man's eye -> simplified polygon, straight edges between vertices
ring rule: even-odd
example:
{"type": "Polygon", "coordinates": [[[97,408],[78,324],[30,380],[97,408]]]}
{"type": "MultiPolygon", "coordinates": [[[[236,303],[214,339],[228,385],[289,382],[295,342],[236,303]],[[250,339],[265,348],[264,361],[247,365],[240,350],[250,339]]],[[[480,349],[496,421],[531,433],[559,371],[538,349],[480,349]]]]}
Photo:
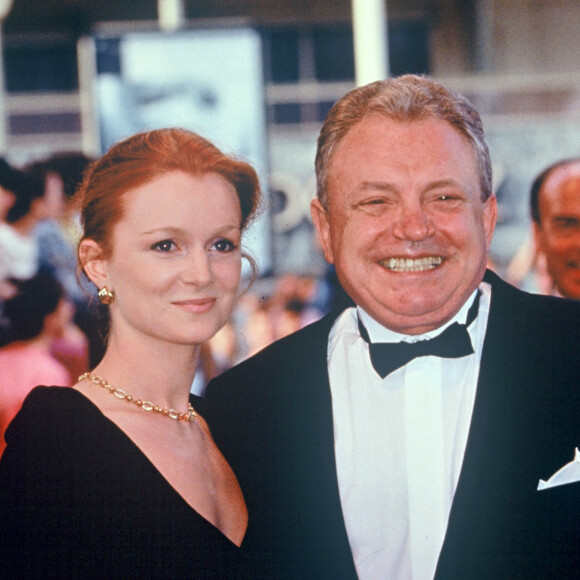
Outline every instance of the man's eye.
{"type": "Polygon", "coordinates": [[[433,198],[436,203],[446,207],[454,208],[461,205],[463,198],[459,195],[452,193],[442,193],[444,194],[439,194],[433,198]]]}
{"type": "Polygon", "coordinates": [[[387,198],[383,197],[378,197],[376,198],[371,198],[363,200],[357,204],[356,203],[355,209],[369,215],[376,216],[382,216],[393,206],[395,202],[387,198]]]}
{"type": "Polygon", "coordinates": [[[173,241],[169,240],[164,240],[154,244],[151,248],[160,252],[168,252],[174,249],[175,245],[173,241]]]}
{"type": "Polygon", "coordinates": [[[557,218],[555,221],[555,225],[557,229],[563,230],[576,229],[580,226],[580,220],[572,218],[557,218]]]}

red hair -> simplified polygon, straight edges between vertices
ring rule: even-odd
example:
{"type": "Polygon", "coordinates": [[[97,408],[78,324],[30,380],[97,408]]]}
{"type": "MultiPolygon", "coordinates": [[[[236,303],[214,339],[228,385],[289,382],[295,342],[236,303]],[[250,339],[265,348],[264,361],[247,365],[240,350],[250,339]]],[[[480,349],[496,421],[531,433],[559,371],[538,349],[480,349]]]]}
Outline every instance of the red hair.
{"type": "Polygon", "coordinates": [[[211,172],[219,174],[234,186],[240,203],[242,217],[241,228],[243,232],[257,213],[261,198],[259,182],[256,172],[248,163],[228,156],[206,139],[190,131],[174,128],[167,128],[140,133],[116,144],[103,156],[88,167],[77,193],[80,198],[83,233],[82,239],[91,239],[98,243],[106,258],[111,255],[112,228],[123,218],[123,200],[124,194],[139,187],[168,172],[181,171],[191,175],[198,175],[211,172]]]}

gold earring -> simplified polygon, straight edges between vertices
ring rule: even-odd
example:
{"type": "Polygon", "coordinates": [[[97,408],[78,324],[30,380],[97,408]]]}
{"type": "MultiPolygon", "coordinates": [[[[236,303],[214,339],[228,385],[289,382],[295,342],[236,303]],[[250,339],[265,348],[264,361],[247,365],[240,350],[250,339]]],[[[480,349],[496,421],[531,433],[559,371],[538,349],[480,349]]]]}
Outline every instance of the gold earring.
{"type": "Polygon", "coordinates": [[[108,289],[105,285],[103,288],[99,290],[98,295],[99,298],[102,304],[107,305],[111,304],[113,302],[114,298],[114,292],[108,290],[108,289]]]}

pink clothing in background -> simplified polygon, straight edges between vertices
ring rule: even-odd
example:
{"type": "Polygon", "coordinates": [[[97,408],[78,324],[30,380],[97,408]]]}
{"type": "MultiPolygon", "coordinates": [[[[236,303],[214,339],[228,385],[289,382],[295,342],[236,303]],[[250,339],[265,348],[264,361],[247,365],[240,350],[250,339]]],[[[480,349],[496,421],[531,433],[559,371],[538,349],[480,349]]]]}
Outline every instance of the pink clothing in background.
{"type": "Polygon", "coordinates": [[[0,457],[5,448],[4,433],[9,424],[17,413],[28,393],[37,385],[49,385],[72,386],[71,375],[64,366],[41,347],[35,344],[15,343],[0,348],[0,457]]]}

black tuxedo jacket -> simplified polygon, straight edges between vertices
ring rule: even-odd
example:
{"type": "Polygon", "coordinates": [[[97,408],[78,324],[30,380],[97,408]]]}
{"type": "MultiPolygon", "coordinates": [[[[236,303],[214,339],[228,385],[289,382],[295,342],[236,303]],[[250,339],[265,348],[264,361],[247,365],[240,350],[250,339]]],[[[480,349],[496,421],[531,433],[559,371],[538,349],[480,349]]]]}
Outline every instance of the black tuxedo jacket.
{"type": "MultiPolygon", "coordinates": [[[[545,578],[580,577],[580,482],[537,492],[539,478],[546,480],[574,458],[575,447],[580,447],[580,303],[520,292],[488,271],[486,278],[492,285],[492,299],[472,420],[464,460],[435,577],[448,579],[545,578]]],[[[337,312],[270,346],[211,382],[207,389],[205,414],[216,442],[237,475],[247,501],[251,523],[243,546],[254,554],[255,577],[339,579],[356,578],[340,504],[335,461],[331,399],[327,366],[327,338],[337,312]]]]}

